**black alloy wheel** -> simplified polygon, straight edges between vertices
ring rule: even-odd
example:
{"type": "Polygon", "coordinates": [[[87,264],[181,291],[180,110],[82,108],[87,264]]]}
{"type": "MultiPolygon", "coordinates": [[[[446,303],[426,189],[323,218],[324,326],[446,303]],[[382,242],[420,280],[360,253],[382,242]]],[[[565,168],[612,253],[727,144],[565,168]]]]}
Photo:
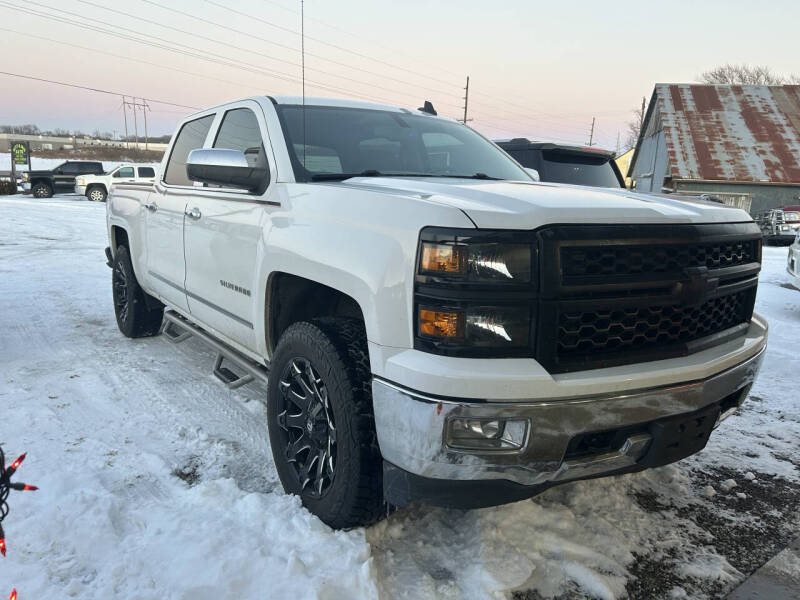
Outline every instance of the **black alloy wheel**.
{"type": "Polygon", "coordinates": [[[281,374],[279,384],[280,395],[277,399],[277,419],[280,430],[281,444],[285,449],[286,460],[291,465],[299,489],[306,492],[309,498],[318,499],[324,497],[334,480],[336,461],[336,429],[326,387],[318,373],[307,359],[298,356],[289,362],[281,374]]]}

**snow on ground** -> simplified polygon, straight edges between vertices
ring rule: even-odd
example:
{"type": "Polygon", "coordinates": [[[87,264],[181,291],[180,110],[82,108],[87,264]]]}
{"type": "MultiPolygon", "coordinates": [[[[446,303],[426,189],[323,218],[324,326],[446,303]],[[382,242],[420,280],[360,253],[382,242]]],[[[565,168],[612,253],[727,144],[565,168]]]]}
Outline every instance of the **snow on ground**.
{"type": "MultiPolygon", "coordinates": [[[[47,158],[39,157],[34,154],[31,157],[31,166],[33,170],[49,170],[61,164],[67,160],[71,160],[92,161],[94,159],[64,158],[47,158]]],[[[0,171],[9,171],[11,167],[10,153],[0,153],[0,171]]],[[[121,164],[121,161],[102,161],[104,170],[107,172],[121,164]]],[[[17,171],[27,171],[27,165],[17,165],[17,171]]],[[[142,161],[149,164],[153,161],[142,161]]]]}
{"type": "Polygon", "coordinates": [[[634,475],[576,483],[555,488],[532,500],[473,512],[415,506],[402,509],[372,528],[332,532],[281,491],[270,455],[260,387],[253,385],[231,392],[210,375],[214,356],[192,339],[176,347],[162,338],[127,340],[116,329],[110,295],[110,274],[103,255],[106,239],[103,206],[70,196],[39,200],[17,196],[0,198],[0,442],[10,457],[29,452],[18,478],[40,486],[40,492],[11,495],[6,530],[8,557],[0,560],[0,595],[16,586],[22,599],[104,598],[227,599],[289,598],[352,599],[615,598],[720,597],[776,551],[786,535],[796,535],[800,492],[797,336],[800,325],[800,292],[786,287],[785,248],[766,248],[757,309],[771,321],[771,341],[765,365],[751,401],[716,432],[704,453],[675,465],[634,475]]]}

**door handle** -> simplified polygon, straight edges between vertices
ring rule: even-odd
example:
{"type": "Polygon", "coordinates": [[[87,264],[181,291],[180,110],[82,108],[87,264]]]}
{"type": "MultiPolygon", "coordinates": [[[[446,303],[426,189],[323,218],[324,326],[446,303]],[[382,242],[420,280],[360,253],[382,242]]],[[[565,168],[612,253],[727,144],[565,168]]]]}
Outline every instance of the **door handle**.
{"type": "Polygon", "coordinates": [[[185,215],[190,218],[194,220],[198,220],[200,219],[202,215],[201,211],[197,208],[195,207],[190,210],[185,212],[185,215]]]}
{"type": "Polygon", "coordinates": [[[144,205],[145,208],[151,212],[156,212],[158,209],[158,205],[153,202],[154,203],[149,203],[144,205]]]}

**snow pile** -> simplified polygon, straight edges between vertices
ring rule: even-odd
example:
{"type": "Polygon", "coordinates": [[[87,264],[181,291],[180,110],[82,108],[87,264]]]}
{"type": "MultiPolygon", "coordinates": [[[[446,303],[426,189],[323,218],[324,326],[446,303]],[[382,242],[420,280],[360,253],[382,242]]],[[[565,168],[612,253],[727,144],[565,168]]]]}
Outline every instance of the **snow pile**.
{"type": "Polygon", "coordinates": [[[735,482],[744,489],[771,474],[796,482],[800,423],[797,413],[797,326],[800,321],[800,293],[781,287],[786,249],[767,248],[757,309],[771,321],[771,344],[752,399],[716,432],[704,453],[676,465],[634,475],[575,483],[552,489],[533,500],[474,512],[409,506],[370,529],[334,533],[281,491],[270,456],[261,388],[251,385],[231,392],[210,375],[214,355],[191,340],[175,347],[161,339],[126,340],[116,330],[110,296],[110,275],[103,253],[106,242],[104,206],[72,198],[37,200],[18,196],[0,198],[0,439],[9,455],[28,451],[23,478],[40,486],[40,491],[13,498],[6,528],[9,556],[0,561],[0,593],[16,585],[21,598],[186,599],[318,598],[323,599],[462,599],[509,598],[514,590],[534,590],[542,597],[625,598],[627,586],[650,564],[670,564],[683,579],[663,592],[670,598],[703,598],[703,581],[731,585],[744,577],[715,550],[713,537],[680,512],[690,504],[742,500],[735,482]],[[704,498],[689,477],[688,468],[708,470],[712,499],[704,498]],[[726,467],[734,474],[719,476],[714,467],[726,467]]]}

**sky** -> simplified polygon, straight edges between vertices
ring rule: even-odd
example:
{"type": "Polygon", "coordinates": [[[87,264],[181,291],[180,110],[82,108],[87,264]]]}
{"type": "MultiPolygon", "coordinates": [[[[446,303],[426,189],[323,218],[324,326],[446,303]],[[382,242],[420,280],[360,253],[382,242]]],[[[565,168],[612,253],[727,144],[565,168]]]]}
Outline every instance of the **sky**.
{"type": "MultiPolygon", "coordinates": [[[[306,95],[355,98],[414,108],[429,99],[440,114],[462,119],[466,76],[470,77],[468,116],[470,125],[491,138],[521,137],[586,144],[595,118],[594,143],[616,150],[618,134],[624,147],[626,123],[657,82],[695,82],[703,71],[725,63],[765,64],[778,73],[800,73],[799,2],[776,0],[755,4],[741,1],[641,2],[482,0],[435,1],[411,0],[305,0],[306,95]]],[[[92,92],[0,75],[0,124],[36,123],[41,129],[124,132],[121,94],[149,98],[148,128],[151,135],[171,134],[182,117],[199,109],[254,94],[301,94],[300,0],[0,0],[0,70],[107,90],[115,94],[92,92]]],[[[143,113],[137,111],[137,125],[143,133],[143,113]]],[[[133,113],[128,111],[129,130],[133,130],[133,113]]]]}

